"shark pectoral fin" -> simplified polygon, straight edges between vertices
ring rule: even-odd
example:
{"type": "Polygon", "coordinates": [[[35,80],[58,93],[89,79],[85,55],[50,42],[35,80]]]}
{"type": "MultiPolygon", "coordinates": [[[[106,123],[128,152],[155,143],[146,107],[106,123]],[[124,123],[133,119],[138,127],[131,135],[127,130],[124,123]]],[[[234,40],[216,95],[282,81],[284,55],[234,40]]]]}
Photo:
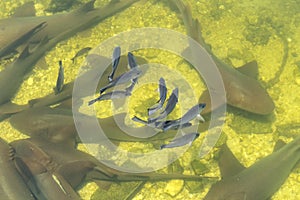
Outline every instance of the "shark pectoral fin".
{"type": "Polygon", "coordinates": [[[239,193],[235,193],[228,195],[230,196],[227,196],[223,199],[230,200],[247,200],[247,194],[244,192],[237,192],[239,193]]]}
{"type": "Polygon", "coordinates": [[[34,2],[33,1],[29,1],[31,2],[28,2],[17,8],[12,16],[13,17],[27,17],[34,16],[36,15],[36,11],[34,6],[34,2]]]}
{"type": "Polygon", "coordinates": [[[244,170],[245,168],[237,159],[228,147],[226,143],[224,144],[223,144],[219,153],[218,164],[219,165],[222,178],[230,177],[244,170]]]}
{"type": "Polygon", "coordinates": [[[82,161],[78,160],[80,161],[75,161],[64,164],[60,166],[57,170],[58,173],[62,175],[65,180],[73,187],[71,188],[77,188],[84,180],[86,176],[89,171],[93,170],[94,166],[95,166],[92,162],[88,161],[82,161]]]}
{"type": "Polygon", "coordinates": [[[257,61],[255,60],[250,62],[244,65],[237,68],[237,70],[243,74],[248,76],[254,79],[257,79],[258,75],[258,68],[257,61]]]}

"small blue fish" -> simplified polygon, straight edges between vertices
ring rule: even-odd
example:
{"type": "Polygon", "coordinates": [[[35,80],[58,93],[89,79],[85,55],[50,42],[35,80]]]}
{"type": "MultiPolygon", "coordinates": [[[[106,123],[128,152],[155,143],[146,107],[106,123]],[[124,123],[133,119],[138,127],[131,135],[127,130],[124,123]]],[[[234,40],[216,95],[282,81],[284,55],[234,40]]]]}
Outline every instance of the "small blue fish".
{"type": "Polygon", "coordinates": [[[160,115],[158,117],[154,118],[149,118],[148,123],[152,123],[156,121],[164,118],[172,112],[176,105],[178,101],[178,88],[175,88],[172,92],[172,93],[169,98],[166,106],[164,111],[160,113],[160,115]]]}
{"type": "Polygon", "coordinates": [[[172,112],[176,105],[178,101],[178,88],[175,88],[172,92],[171,96],[169,97],[165,110],[160,114],[164,114],[165,112],[165,116],[166,116],[172,112]]]}
{"type": "Polygon", "coordinates": [[[62,65],[62,61],[60,59],[59,64],[59,70],[58,77],[56,82],[56,86],[54,90],[55,90],[55,94],[57,94],[61,92],[63,88],[64,84],[64,70],[62,65]]]}
{"type": "Polygon", "coordinates": [[[129,51],[127,56],[128,60],[128,64],[130,68],[131,69],[132,69],[138,66],[134,55],[130,52],[129,51]]]}
{"type": "MultiPolygon", "coordinates": [[[[134,121],[145,125],[153,128],[160,129],[162,130],[163,127],[171,121],[169,120],[170,121],[161,122],[157,122],[159,121],[152,123],[148,123],[148,121],[146,121],[136,116],[135,116],[131,119],[134,121]]],[[[188,127],[192,125],[192,124],[188,122],[184,124],[180,124],[176,126],[172,126],[171,128],[168,129],[178,130],[176,129],[188,127]]]]}
{"type": "Polygon", "coordinates": [[[113,78],[114,75],[119,63],[120,59],[121,52],[121,48],[118,46],[116,47],[115,48],[113,52],[112,61],[112,70],[111,74],[108,77],[109,82],[112,82],[113,78]]]}
{"type": "Polygon", "coordinates": [[[170,142],[170,143],[162,145],[161,146],[160,148],[162,149],[166,148],[170,148],[179,147],[183,146],[187,144],[191,145],[191,144],[195,139],[199,137],[200,134],[196,132],[192,133],[190,133],[183,136],[175,139],[170,142]]]}
{"type": "Polygon", "coordinates": [[[129,71],[123,74],[116,78],[111,82],[107,85],[100,89],[100,94],[101,94],[107,89],[113,87],[117,85],[120,85],[126,83],[131,80],[138,77],[142,74],[142,72],[141,70],[137,68],[134,68],[129,71]]]}
{"type": "MultiPolygon", "coordinates": [[[[128,62],[130,69],[132,69],[138,66],[136,62],[136,60],[134,56],[131,52],[128,52],[128,62]]],[[[131,92],[132,92],[132,91],[138,80],[138,78],[134,78],[133,80],[132,78],[132,82],[130,86],[126,88],[126,91],[131,92]]]]}
{"type": "MultiPolygon", "coordinates": [[[[128,62],[130,69],[133,69],[137,67],[138,66],[134,55],[130,52],[128,52],[128,57],[127,55],[128,61],[128,62]]],[[[129,86],[125,89],[126,91],[131,93],[134,87],[138,81],[138,78],[134,78],[133,80],[132,78],[132,82],[130,86],[129,86]]]]}
{"type": "Polygon", "coordinates": [[[189,122],[176,124],[169,127],[168,125],[171,123],[173,123],[173,120],[166,120],[168,121],[160,122],[155,122],[155,124],[157,124],[161,130],[165,132],[166,131],[171,129],[174,130],[182,129],[184,128],[189,127],[193,124],[189,122]],[[165,129],[166,126],[168,126],[168,129],[165,129]]]}
{"type": "Polygon", "coordinates": [[[93,104],[98,101],[113,99],[125,98],[132,95],[130,94],[132,93],[125,91],[114,91],[112,92],[106,93],[88,102],[88,104],[89,106],[93,104]]]}
{"type": "Polygon", "coordinates": [[[166,99],[167,93],[167,89],[164,78],[161,77],[159,81],[159,88],[160,98],[157,103],[157,105],[153,107],[148,109],[148,115],[150,116],[154,114],[157,110],[161,109],[166,99]]]}
{"type": "Polygon", "coordinates": [[[153,124],[150,124],[146,121],[136,116],[135,115],[132,119],[133,121],[138,122],[147,126],[154,128],[155,128],[157,127],[153,124]]]}
{"type": "Polygon", "coordinates": [[[179,125],[184,124],[189,122],[195,118],[197,117],[202,122],[204,122],[205,121],[203,117],[200,114],[201,111],[205,108],[206,104],[202,103],[201,103],[194,106],[188,111],[180,118],[175,120],[170,120],[169,123],[165,124],[164,125],[162,128],[163,131],[165,131],[173,127],[174,126],[181,126],[179,125]]]}

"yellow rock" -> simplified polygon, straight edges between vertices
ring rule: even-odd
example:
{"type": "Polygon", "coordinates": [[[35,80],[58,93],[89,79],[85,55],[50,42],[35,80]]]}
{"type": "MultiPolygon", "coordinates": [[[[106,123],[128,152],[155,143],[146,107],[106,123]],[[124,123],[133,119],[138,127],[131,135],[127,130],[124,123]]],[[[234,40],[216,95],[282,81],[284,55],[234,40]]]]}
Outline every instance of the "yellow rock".
{"type": "Polygon", "coordinates": [[[183,188],[184,184],[184,181],[182,180],[172,180],[171,182],[170,180],[164,190],[164,192],[173,197],[174,197],[179,193],[180,193],[183,188]]]}

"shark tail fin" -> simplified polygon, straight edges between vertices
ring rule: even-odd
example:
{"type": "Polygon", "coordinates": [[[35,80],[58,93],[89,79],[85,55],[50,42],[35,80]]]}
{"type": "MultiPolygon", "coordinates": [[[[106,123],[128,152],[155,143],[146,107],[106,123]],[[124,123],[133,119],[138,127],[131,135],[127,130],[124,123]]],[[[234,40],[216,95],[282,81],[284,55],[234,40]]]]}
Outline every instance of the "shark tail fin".
{"type": "Polygon", "coordinates": [[[205,42],[202,36],[202,29],[198,19],[193,19],[192,17],[192,13],[190,5],[187,3],[185,3],[180,0],[173,0],[174,3],[178,8],[182,16],[184,24],[187,30],[187,34],[196,41],[208,51],[211,52],[211,46],[205,43],[205,42]]]}

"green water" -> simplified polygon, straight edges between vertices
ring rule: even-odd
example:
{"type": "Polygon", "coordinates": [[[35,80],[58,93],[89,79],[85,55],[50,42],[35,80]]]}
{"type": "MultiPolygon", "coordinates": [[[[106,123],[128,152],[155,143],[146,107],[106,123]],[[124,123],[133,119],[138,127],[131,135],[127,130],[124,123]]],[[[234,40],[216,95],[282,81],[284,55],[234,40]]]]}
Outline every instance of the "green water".
{"type": "MultiPolygon", "coordinates": [[[[248,167],[260,159],[270,154],[276,141],[282,139],[288,142],[297,136],[300,122],[300,13],[300,2],[296,0],[262,1],[213,0],[209,1],[202,0],[200,1],[188,1],[192,6],[193,17],[199,19],[205,41],[210,44],[215,55],[227,63],[237,67],[253,60],[258,61],[259,73],[258,80],[271,96],[275,104],[275,110],[271,115],[264,117],[254,115],[237,109],[229,108],[226,117],[226,122],[223,127],[223,131],[227,136],[228,145],[240,162],[248,167]]],[[[76,75],[84,57],[77,58],[74,65],[70,59],[81,49],[87,47],[94,47],[118,33],[136,28],[149,27],[162,27],[186,33],[180,15],[165,1],[153,1],[139,2],[127,9],[101,22],[96,26],[62,42],[46,54],[45,58],[38,62],[33,71],[24,81],[13,102],[23,104],[34,98],[41,97],[52,92],[57,76],[57,64],[59,60],[63,61],[65,68],[65,82],[71,82],[76,75]]],[[[201,183],[184,182],[180,180],[166,182],[146,183],[134,199],[202,199],[212,185],[214,181],[205,181],[201,183]]],[[[136,52],[136,54],[146,58],[149,62],[165,64],[181,73],[194,90],[196,97],[205,89],[196,72],[186,64],[181,62],[181,58],[164,51],[149,50],[136,52]]],[[[125,196],[135,185],[126,184],[116,185],[108,192],[97,190],[97,184],[89,183],[79,191],[83,199],[114,199],[116,194],[125,196]]],[[[272,199],[300,199],[300,180],[299,169],[295,169],[272,199]]],[[[157,94],[155,84],[137,88],[129,103],[131,116],[135,113],[143,114],[143,103],[157,94]]],[[[192,165],[198,158],[198,149],[201,145],[203,137],[200,137],[184,155],[178,161],[174,171],[187,174],[194,174],[192,165]]],[[[8,141],[26,137],[16,130],[12,128],[8,121],[0,122],[1,136],[8,141]]],[[[26,2],[2,0],[0,4],[0,18],[8,18],[17,7],[26,2]]],[[[207,169],[205,175],[212,176],[219,176],[218,167],[212,153],[202,158],[201,162],[207,169]]],[[[121,143],[120,146],[129,150],[146,152],[154,149],[156,145],[139,143],[121,143]]],[[[109,101],[97,105],[97,111],[101,117],[112,115],[109,101]]],[[[35,1],[35,6],[38,15],[51,15],[51,13],[43,11],[49,6],[49,1],[35,1]]],[[[186,102],[184,98],[179,100],[182,104],[181,108],[188,109],[191,102],[186,102]]],[[[95,7],[106,5],[108,1],[95,1],[95,7]]],[[[160,71],[170,81],[175,78],[166,72],[160,71]]],[[[78,8],[80,3],[75,3],[68,11],[78,8]]],[[[169,168],[161,170],[162,173],[173,171],[169,168]]],[[[179,112],[174,112],[174,117],[179,115],[179,112]]]]}

